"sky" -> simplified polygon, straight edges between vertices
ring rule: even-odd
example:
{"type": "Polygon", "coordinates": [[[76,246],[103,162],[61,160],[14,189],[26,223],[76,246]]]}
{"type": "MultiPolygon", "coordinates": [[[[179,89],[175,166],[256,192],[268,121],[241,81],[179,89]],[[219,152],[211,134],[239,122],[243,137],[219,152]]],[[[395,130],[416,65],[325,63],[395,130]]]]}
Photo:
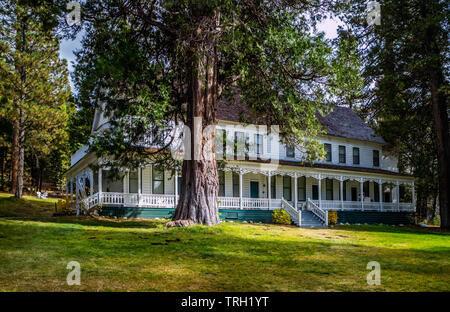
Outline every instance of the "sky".
{"type": "MultiPolygon", "coordinates": [[[[81,44],[80,42],[83,34],[84,33],[80,32],[75,40],[63,40],[60,45],[60,58],[67,60],[69,72],[72,73],[73,71],[73,64],[75,60],[74,50],[81,48],[81,44]]],[[[324,31],[327,38],[332,39],[337,37],[337,29],[339,25],[342,25],[342,22],[329,18],[320,23],[317,28],[319,32],[324,31]]],[[[71,77],[69,77],[71,87],[74,92],[73,83],[71,77]]]]}

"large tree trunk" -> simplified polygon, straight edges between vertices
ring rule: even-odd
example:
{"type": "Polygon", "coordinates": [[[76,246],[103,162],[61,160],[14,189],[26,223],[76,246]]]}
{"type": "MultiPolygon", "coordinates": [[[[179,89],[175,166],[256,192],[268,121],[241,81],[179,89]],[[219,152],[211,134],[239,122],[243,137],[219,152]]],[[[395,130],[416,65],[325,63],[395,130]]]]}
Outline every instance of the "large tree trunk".
{"type": "Polygon", "coordinates": [[[426,27],[426,31],[424,43],[424,48],[427,56],[428,76],[431,88],[431,95],[432,109],[434,121],[435,139],[437,149],[438,167],[439,189],[439,201],[441,224],[441,229],[450,229],[449,211],[450,181],[450,169],[449,165],[450,155],[449,128],[449,122],[447,110],[447,101],[443,88],[446,83],[443,72],[444,70],[441,61],[441,57],[442,53],[440,39],[441,35],[444,31],[441,25],[433,21],[432,15],[441,13],[436,11],[440,6],[434,1],[424,1],[421,6],[421,13],[425,23],[429,23],[426,27]]]}
{"type": "Polygon", "coordinates": [[[12,144],[11,165],[11,193],[15,194],[16,193],[17,181],[18,167],[19,157],[19,122],[16,118],[13,123],[12,144]]]}
{"type": "Polygon", "coordinates": [[[15,193],[15,197],[20,198],[21,198],[23,194],[23,190],[24,168],[24,164],[25,160],[24,159],[25,155],[24,154],[25,150],[24,141],[25,137],[24,120],[24,115],[23,111],[20,112],[19,129],[19,139],[18,143],[19,149],[18,166],[17,177],[17,183],[15,193]]]}
{"type": "Polygon", "coordinates": [[[216,117],[217,83],[217,58],[215,46],[208,45],[208,48],[200,47],[193,54],[193,68],[190,81],[190,97],[187,109],[186,124],[191,130],[191,149],[190,158],[183,161],[180,197],[176,210],[174,219],[175,223],[186,225],[197,223],[212,225],[219,223],[218,204],[217,200],[218,194],[218,175],[214,144],[216,117]],[[200,117],[202,122],[195,124],[194,120],[200,117]]]}
{"type": "Polygon", "coordinates": [[[435,134],[438,157],[439,196],[439,201],[441,221],[441,229],[450,229],[450,205],[449,199],[450,193],[450,168],[449,164],[450,154],[449,129],[449,122],[447,110],[446,98],[442,89],[440,88],[444,86],[444,77],[438,72],[433,71],[430,75],[431,88],[432,92],[432,99],[433,113],[435,124],[435,134]]]}

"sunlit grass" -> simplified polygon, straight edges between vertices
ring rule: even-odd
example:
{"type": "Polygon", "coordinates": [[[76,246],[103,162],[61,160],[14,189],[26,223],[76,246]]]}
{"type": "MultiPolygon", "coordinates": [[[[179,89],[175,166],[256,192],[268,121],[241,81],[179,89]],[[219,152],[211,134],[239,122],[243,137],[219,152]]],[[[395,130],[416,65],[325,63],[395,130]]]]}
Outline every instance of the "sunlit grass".
{"type": "Polygon", "coordinates": [[[225,223],[213,227],[195,226],[187,228],[165,228],[162,220],[144,221],[102,219],[90,219],[79,217],[51,217],[55,202],[27,198],[23,200],[9,199],[9,195],[0,195],[0,291],[281,291],[450,291],[450,234],[419,229],[382,226],[343,226],[332,229],[302,229],[290,226],[258,224],[225,223]],[[366,266],[369,261],[378,261],[381,265],[381,286],[368,286],[366,280],[366,266]],[[81,286],[70,286],[66,285],[67,263],[74,260],[81,264],[81,286]]]}

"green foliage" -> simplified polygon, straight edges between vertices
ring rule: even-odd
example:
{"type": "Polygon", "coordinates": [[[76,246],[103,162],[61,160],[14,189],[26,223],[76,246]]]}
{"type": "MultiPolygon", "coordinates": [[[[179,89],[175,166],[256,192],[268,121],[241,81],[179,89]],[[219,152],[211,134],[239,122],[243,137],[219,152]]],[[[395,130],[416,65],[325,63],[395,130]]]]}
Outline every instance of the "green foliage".
{"type": "MultiPolygon", "coordinates": [[[[70,88],[68,81],[67,65],[65,60],[60,60],[58,52],[59,46],[59,37],[55,34],[56,18],[51,4],[43,2],[8,0],[3,2],[0,9],[0,116],[10,121],[13,129],[18,129],[15,133],[18,143],[17,148],[24,151],[32,166],[36,164],[48,164],[49,170],[59,178],[69,162],[66,152],[68,139],[67,132],[68,119],[71,107],[69,102],[70,88]]],[[[19,162],[19,167],[24,167],[23,162],[19,162]]]]}
{"type": "Polygon", "coordinates": [[[288,212],[287,212],[283,209],[277,209],[273,211],[272,218],[273,223],[278,224],[290,225],[291,223],[291,218],[288,212]]]}
{"type": "Polygon", "coordinates": [[[164,143],[171,140],[169,133],[174,127],[169,121],[186,121],[186,112],[193,102],[191,88],[182,86],[192,86],[198,59],[214,57],[217,68],[217,81],[214,87],[222,92],[217,95],[221,100],[233,98],[238,92],[241,99],[265,125],[280,125],[280,133],[287,144],[297,145],[306,152],[305,160],[310,161],[324,155],[322,147],[315,138],[322,130],[315,114],[327,112],[335,102],[352,94],[360,83],[355,66],[357,60],[353,54],[356,44],[349,39],[336,47],[320,33],[314,33],[314,25],[324,17],[326,9],[338,10],[340,6],[326,0],[298,5],[285,1],[268,2],[212,1],[164,1],[160,5],[127,3],[126,10],[117,10],[122,2],[115,0],[87,0],[82,11],[93,19],[84,20],[86,33],[82,42],[84,47],[77,55],[75,82],[78,89],[80,106],[89,109],[94,105],[110,117],[112,129],[95,139],[90,148],[100,156],[108,156],[112,166],[132,166],[151,160],[172,168],[178,164],[165,153],[156,153],[140,147],[139,143],[148,140],[152,125],[165,130],[151,142],[162,146],[161,151],[168,150],[164,143]],[[130,23],[130,12],[137,12],[141,14],[134,14],[130,23]],[[165,14],[174,11],[178,14],[165,14]]]}

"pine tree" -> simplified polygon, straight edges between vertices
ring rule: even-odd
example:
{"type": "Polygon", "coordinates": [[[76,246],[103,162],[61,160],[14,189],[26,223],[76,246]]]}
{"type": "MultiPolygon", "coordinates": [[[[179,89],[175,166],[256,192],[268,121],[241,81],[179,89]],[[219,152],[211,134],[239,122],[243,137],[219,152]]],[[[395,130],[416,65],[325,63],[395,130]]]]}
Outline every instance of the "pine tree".
{"type": "Polygon", "coordinates": [[[60,147],[60,143],[67,140],[66,128],[67,120],[67,104],[70,94],[70,90],[65,62],[58,59],[59,40],[54,31],[56,20],[50,7],[46,6],[46,2],[41,2],[8,0],[3,2],[0,8],[0,95],[3,99],[0,111],[3,116],[11,121],[13,125],[12,150],[12,187],[16,197],[21,197],[23,192],[25,153],[26,149],[42,154],[47,155],[55,148],[60,147]]]}

